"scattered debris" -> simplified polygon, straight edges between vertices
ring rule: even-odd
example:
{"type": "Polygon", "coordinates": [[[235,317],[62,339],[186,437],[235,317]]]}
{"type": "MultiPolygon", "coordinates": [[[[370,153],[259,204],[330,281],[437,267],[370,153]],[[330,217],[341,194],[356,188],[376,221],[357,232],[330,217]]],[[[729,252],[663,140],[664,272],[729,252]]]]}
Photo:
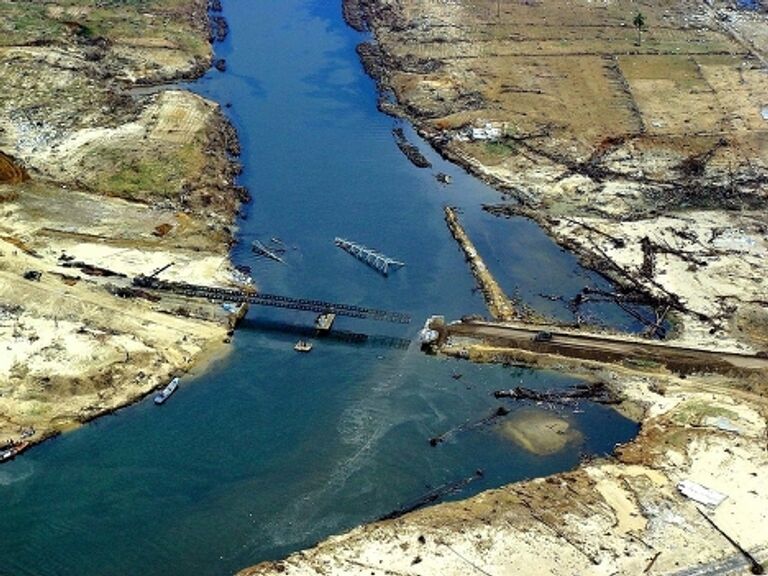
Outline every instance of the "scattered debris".
{"type": "Polygon", "coordinates": [[[715,508],[727,498],[727,495],[721,493],[690,480],[683,480],[677,484],[677,489],[686,497],[711,508],[715,508]]]}
{"type": "Polygon", "coordinates": [[[155,227],[153,234],[158,237],[164,237],[173,229],[173,225],[169,223],[163,223],[155,227]]]}
{"type": "Polygon", "coordinates": [[[23,275],[23,276],[26,280],[35,281],[40,281],[42,276],[42,272],[35,270],[27,270],[23,275]]]}
{"type": "Polygon", "coordinates": [[[578,384],[569,389],[560,391],[548,391],[540,392],[519,386],[512,389],[495,391],[493,395],[497,398],[507,398],[515,400],[528,400],[538,402],[545,402],[561,404],[568,404],[578,400],[587,400],[602,404],[617,404],[621,401],[611,389],[601,382],[578,384]]]}

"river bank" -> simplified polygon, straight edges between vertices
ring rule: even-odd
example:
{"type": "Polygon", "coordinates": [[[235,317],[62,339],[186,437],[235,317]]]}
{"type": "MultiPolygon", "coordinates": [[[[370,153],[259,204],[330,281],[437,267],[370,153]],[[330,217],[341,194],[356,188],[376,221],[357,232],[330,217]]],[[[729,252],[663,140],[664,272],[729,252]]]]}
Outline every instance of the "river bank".
{"type": "MultiPolygon", "coordinates": [[[[367,70],[379,83],[381,110],[409,119],[436,150],[505,193],[511,201],[487,207],[496,215],[526,215],[541,224],[554,239],[621,286],[618,298],[655,304],[658,318],[673,318],[672,336],[683,346],[755,353],[765,349],[767,340],[765,204],[766,152],[760,99],[764,45],[756,31],[766,16],[721,3],[685,3],[673,8],[641,7],[650,23],[639,41],[630,21],[637,8],[625,2],[599,6],[577,2],[564,11],[559,4],[442,3],[378,0],[349,0],[344,6],[346,21],[359,30],[370,29],[376,41],[357,48],[367,70]]],[[[601,382],[623,398],[621,409],[642,423],[638,439],[618,447],[613,457],[584,463],[573,472],[508,485],[460,502],[443,504],[392,520],[366,525],[281,560],[242,571],[242,575],[289,574],[481,574],[745,573],[768,560],[768,541],[750,526],[765,523],[768,496],[756,480],[768,471],[765,443],[768,412],[764,371],[748,377],[704,374],[681,375],[653,363],[617,366],[596,362],[573,362],[553,354],[529,354],[480,339],[455,339],[442,352],[474,362],[537,365],[601,382]],[[723,502],[704,504],[700,492],[691,499],[690,483],[726,496],[723,502]]]]}
{"type": "Polygon", "coordinates": [[[720,349],[760,351],[766,344],[765,270],[766,254],[764,209],[768,168],[761,94],[766,87],[761,58],[768,48],[753,28],[766,16],[717,4],[694,3],[666,10],[644,7],[649,25],[640,45],[625,16],[635,9],[620,2],[606,11],[578,2],[576,20],[567,22],[554,5],[506,7],[498,13],[494,2],[424,6],[417,2],[345,2],[345,17],[355,28],[372,30],[375,41],[358,47],[367,71],[375,78],[383,95],[380,105],[385,112],[408,118],[437,151],[503,192],[509,200],[486,207],[491,213],[524,215],[537,221],[557,242],[623,287],[621,298],[647,301],[674,319],[678,340],[720,349]],[[745,31],[736,40],[732,28],[745,31]]]}
{"type": "Polygon", "coordinates": [[[224,286],[235,281],[228,255],[240,203],[248,197],[234,182],[239,170],[237,137],[216,103],[175,88],[140,95],[131,89],[137,86],[163,85],[201,76],[212,62],[208,5],[204,0],[154,3],[151,7],[119,6],[100,8],[28,2],[3,3],[6,30],[0,43],[0,69],[4,87],[0,102],[0,212],[0,345],[5,350],[0,361],[0,445],[23,440],[33,443],[132,403],[208,358],[222,356],[229,327],[228,315],[215,305],[154,298],[127,290],[134,275],[146,274],[172,263],[162,276],[224,286]]]}

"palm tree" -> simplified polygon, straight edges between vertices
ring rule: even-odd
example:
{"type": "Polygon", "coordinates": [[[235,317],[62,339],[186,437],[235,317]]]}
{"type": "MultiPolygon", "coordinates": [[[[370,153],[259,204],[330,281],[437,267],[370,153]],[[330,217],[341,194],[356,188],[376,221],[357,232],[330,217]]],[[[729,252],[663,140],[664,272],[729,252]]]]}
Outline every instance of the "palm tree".
{"type": "Polygon", "coordinates": [[[633,20],[633,25],[636,27],[638,35],[637,45],[640,46],[642,38],[641,37],[641,33],[645,26],[645,19],[644,15],[639,11],[635,16],[633,20]]]}

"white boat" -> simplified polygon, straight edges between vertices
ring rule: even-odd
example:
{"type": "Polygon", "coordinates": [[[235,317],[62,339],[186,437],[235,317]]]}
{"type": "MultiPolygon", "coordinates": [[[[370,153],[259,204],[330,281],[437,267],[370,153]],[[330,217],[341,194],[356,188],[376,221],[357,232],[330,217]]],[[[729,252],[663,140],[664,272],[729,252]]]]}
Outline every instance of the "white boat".
{"type": "Polygon", "coordinates": [[[178,388],[179,384],[179,378],[175,376],[171,381],[163,390],[154,397],[154,403],[157,405],[163,404],[178,388]]]}
{"type": "Polygon", "coordinates": [[[294,350],[298,352],[302,352],[306,353],[311,351],[313,346],[310,342],[304,340],[300,340],[294,345],[294,350]]]}

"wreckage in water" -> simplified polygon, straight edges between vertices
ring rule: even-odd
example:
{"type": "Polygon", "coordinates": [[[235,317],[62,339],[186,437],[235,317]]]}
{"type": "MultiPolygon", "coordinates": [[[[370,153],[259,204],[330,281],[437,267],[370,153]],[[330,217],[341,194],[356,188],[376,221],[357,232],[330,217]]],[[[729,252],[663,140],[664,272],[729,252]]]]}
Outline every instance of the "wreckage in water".
{"type": "Polygon", "coordinates": [[[175,376],[171,381],[163,390],[154,397],[154,402],[156,405],[160,405],[164,403],[178,388],[179,384],[179,378],[175,376]]]}
{"type": "Polygon", "coordinates": [[[275,251],[270,249],[258,240],[254,240],[252,244],[252,251],[258,255],[263,256],[275,261],[285,264],[285,262],[275,251]]]}
{"type": "Polygon", "coordinates": [[[352,255],[378,272],[385,276],[389,275],[390,267],[397,269],[405,265],[404,263],[389,257],[363,245],[341,238],[336,237],[334,242],[338,247],[352,255]]]}

